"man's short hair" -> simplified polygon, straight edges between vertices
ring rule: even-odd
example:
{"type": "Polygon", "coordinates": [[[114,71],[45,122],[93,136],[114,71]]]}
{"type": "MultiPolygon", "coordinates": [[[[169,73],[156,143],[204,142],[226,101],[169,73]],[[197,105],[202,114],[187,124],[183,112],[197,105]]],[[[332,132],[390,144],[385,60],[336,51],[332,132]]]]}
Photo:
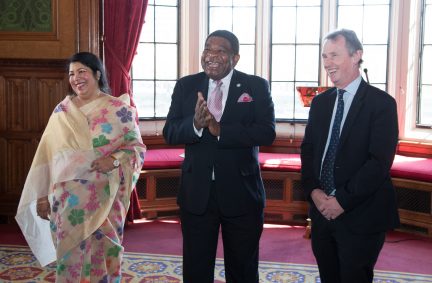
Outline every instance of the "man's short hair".
{"type": "MultiPolygon", "coordinates": [[[[344,37],[345,38],[346,46],[350,55],[353,55],[356,51],[360,50],[363,51],[363,47],[355,32],[353,30],[345,29],[339,29],[328,34],[324,39],[327,40],[335,40],[340,36],[344,37]]],[[[364,60],[360,59],[359,64],[360,65],[363,61],[364,60]]]]}
{"type": "Polygon", "coordinates": [[[208,36],[206,40],[206,43],[208,39],[213,36],[220,37],[224,38],[230,42],[231,48],[234,54],[235,55],[239,54],[239,41],[237,37],[231,32],[226,30],[216,30],[208,35],[208,36]]]}

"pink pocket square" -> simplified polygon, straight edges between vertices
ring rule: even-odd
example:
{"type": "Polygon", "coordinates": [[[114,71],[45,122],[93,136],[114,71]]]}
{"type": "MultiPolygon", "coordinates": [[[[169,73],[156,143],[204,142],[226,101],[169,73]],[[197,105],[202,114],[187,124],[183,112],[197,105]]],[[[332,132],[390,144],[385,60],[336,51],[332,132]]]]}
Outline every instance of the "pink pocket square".
{"type": "Polygon", "coordinates": [[[237,102],[239,103],[248,102],[252,102],[253,100],[253,98],[247,93],[243,93],[239,98],[237,102]]]}

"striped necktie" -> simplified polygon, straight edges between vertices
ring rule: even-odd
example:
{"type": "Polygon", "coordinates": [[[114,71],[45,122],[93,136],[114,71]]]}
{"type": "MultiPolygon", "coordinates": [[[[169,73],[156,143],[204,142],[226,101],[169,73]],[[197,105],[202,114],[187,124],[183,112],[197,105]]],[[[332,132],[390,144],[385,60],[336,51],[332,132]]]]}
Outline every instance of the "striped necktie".
{"type": "Polygon", "coordinates": [[[212,114],[215,118],[217,122],[219,122],[221,118],[223,112],[222,105],[222,101],[223,93],[221,89],[222,83],[221,79],[213,82],[216,83],[216,87],[214,89],[211,93],[208,99],[208,108],[212,114]]]}
{"type": "Polygon", "coordinates": [[[322,189],[326,192],[327,195],[334,195],[336,190],[335,186],[334,177],[334,166],[338,144],[339,143],[340,131],[344,110],[344,104],[343,95],[346,91],[342,89],[338,89],[338,94],[337,107],[332,129],[331,133],[331,137],[324,160],[322,165],[321,174],[320,180],[322,189]]]}

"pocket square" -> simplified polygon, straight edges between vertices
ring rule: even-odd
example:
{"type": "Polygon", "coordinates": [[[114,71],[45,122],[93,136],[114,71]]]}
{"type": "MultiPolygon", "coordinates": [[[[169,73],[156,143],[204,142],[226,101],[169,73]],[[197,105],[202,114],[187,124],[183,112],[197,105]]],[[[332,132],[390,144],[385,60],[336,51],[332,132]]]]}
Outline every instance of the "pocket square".
{"type": "Polygon", "coordinates": [[[243,93],[239,98],[237,102],[239,103],[248,102],[252,102],[253,100],[253,98],[247,93],[243,93]]]}

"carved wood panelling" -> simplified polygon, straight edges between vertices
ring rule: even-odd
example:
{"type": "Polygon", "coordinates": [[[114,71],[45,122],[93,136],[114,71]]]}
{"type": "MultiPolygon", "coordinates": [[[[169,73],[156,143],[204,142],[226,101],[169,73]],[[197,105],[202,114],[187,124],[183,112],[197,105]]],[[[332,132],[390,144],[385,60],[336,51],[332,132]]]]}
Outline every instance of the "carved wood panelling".
{"type": "Polygon", "coordinates": [[[36,61],[22,60],[16,61],[6,60],[0,60],[0,111],[1,115],[0,132],[0,178],[0,214],[14,215],[28,171],[41,136],[54,107],[64,98],[68,91],[68,84],[65,61],[46,61],[40,60],[36,61]]]}
{"type": "Polygon", "coordinates": [[[25,58],[32,59],[64,59],[69,57],[74,53],[78,51],[90,51],[100,56],[100,44],[101,40],[100,31],[100,12],[100,0],[52,0],[52,7],[53,31],[44,33],[42,32],[0,32],[0,57],[21,59],[25,58]]]}
{"type": "Polygon", "coordinates": [[[54,27],[53,32],[40,33],[32,32],[1,33],[0,48],[0,196],[0,222],[5,218],[1,215],[15,215],[22,188],[40,137],[55,106],[66,95],[68,88],[65,62],[73,53],[81,51],[89,51],[101,56],[101,0],[52,0],[54,27]]]}

